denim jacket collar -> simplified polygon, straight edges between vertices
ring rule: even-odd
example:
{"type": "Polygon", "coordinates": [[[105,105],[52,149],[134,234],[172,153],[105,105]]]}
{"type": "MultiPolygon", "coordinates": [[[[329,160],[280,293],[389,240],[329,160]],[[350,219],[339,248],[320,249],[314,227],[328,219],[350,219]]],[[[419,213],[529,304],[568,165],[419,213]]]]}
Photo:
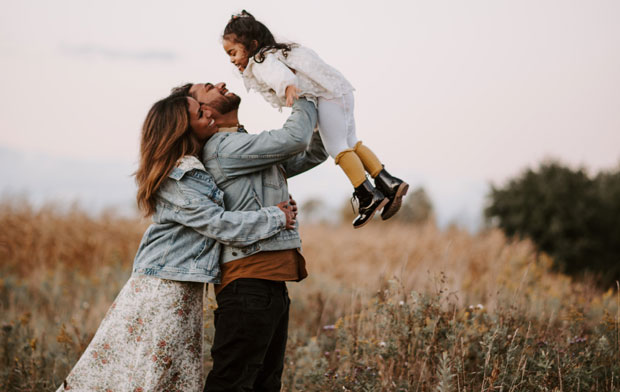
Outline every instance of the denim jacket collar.
{"type": "Polygon", "coordinates": [[[231,127],[220,127],[218,131],[219,132],[227,132],[236,133],[234,132],[248,133],[244,126],[245,125],[239,124],[238,125],[231,127]]]}

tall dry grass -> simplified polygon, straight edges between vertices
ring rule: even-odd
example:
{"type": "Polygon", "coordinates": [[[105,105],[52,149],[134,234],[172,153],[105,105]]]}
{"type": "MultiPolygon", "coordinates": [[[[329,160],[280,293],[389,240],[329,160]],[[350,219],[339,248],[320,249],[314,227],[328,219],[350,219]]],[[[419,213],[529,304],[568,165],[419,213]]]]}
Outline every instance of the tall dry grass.
{"type": "MultiPolygon", "coordinates": [[[[592,285],[550,272],[551,261],[525,241],[510,242],[496,229],[476,235],[458,229],[440,230],[433,225],[406,226],[376,220],[362,230],[326,225],[302,226],[303,245],[310,275],[304,282],[289,284],[292,301],[290,333],[283,390],[326,391],[510,391],[553,390],[613,391],[619,389],[620,363],[619,297],[617,291],[600,292],[592,285]]],[[[93,218],[77,208],[62,209],[52,205],[37,209],[25,204],[6,201],[0,204],[0,306],[2,329],[0,345],[0,391],[37,391],[54,390],[86,347],[108,307],[129,276],[134,254],[148,221],[116,217],[112,213],[93,218]]],[[[209,368],[208,351],[213,331],[211,310],[206,309],[205,365],[209,368]]],[[[211,293],[206,305],[214,304],[211,293]]]]}

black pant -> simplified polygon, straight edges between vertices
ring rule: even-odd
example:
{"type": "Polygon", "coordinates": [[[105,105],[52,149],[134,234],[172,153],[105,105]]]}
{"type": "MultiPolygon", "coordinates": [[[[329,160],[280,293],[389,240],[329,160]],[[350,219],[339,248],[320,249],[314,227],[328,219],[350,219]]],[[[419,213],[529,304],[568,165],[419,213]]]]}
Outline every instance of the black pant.
{"type": "Polygon", "coordinates": [[[287,336],[290,301],[285,283],[259,279],[244,279],[237,279],[225,287],[216,297],[218,307],[215,311],[215,335],[211,353],[213,361],[213,367],[206,380],[205,392],[228,391],[280,391],[287,336]]]}

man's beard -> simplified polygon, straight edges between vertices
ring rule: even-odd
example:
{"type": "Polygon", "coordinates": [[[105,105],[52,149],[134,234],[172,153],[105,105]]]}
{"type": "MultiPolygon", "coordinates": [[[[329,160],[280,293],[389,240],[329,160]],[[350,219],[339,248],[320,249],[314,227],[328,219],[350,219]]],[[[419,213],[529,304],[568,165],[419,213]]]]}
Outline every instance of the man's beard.
{"type": "Polygon", "coordinates": [[[222,114],[226,114],[230,112],[238,109],[241,101],[241,98],[235,94],[229,94],[231,95],[226,95],[210,103],[209,105],[222,114]]]}

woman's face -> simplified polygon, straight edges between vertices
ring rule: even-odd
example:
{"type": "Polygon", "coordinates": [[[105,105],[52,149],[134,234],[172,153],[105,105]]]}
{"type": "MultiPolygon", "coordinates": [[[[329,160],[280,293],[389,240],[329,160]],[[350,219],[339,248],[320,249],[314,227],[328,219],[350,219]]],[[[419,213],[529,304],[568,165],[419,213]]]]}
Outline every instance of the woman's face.
{"type": "Polygon", "coordinates": [[[194,135],[201,141],[205,141],[218,131],[218,128],[209,109],[199,104],[194,98],[188,97],[189,108],[188,109],[191,129],[194,135]]]}
{"type": "Polygon", "coordinates": [[[242,44],[229,39],[223,39],[223,48],[230,58],[231,62],[238,68],[240,72],[243,72],[247,66],[249,59],[248,53],[246,49],[242,44]]]}

